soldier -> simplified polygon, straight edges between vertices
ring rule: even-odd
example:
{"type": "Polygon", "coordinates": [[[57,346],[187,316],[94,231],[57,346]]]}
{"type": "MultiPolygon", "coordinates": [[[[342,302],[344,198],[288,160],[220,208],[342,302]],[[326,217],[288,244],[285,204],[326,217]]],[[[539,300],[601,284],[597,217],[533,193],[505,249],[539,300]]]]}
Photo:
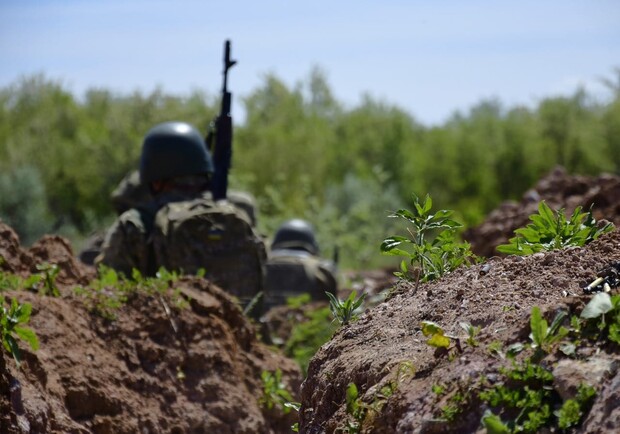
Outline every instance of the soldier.
{"type": "MultiPolygon", "coordinates": [[[[152,198],[149,189],[140,180],[139,170],[135,170],[123,178],[119,184],[111,194],[110,198],[112,205],[118,216],[130,209],[148,203],[152,198]]],[[[78,255],[79,260],[88,265],[94,265],[95,260],[100,253],[106,232],[97,231],[89,236],[78,255]]]]}
{"type": "Polygon", "coordinates": [[[312,225],[306,221],[299,219],[292,219],[282,224],[277,231],[272,243],[267,264],[264,305],[266,310],[278,305],[285,304],[288,297],[308,293],[314,301],[328,301],[325,291],[337,295],[336,263],[319,257],[319,248],[312,225]]]}
{"type": "Polygon", "coordinates": [[[240,299],[242,304],[246,304],[262,289],[266,256],[264,244],[255,232],[249,215],[227,201],[213,201],[210,191],[211,178],[214,172],[214,166],[210,155],[199,132],[189,124],[181,122],[166,122],[156,126],[147,133],[143,143],[139,172],[141,182],[147,186],[153,199],[144,204],[136,206],[122,213],[106,235],[101,253],[95,263],[106,265],[131,277],[135,268],[144,275],[153,275],[161,267],[190,274],[205,270],[205,277],[240,299]]]}
{"type": "MultiPolygon", "coordinates": [[[[111,202],[118,215],[132,208],[139,206],[153,199],[147,186],[141,182],[140,175],[138,169],[127,174],[111,194],[111,202]]],[[[257,221],[257,207],[255,197],[247,192],[232,190],[227,191],[227,200],[247,213],[254,227],[256,227],[257,221]]]]}
{"type": "Polygon", "coordinates": [[[141,182],[139,170],[134,170],[124,177],[119,184],[111,194],[110,196],[111,202],[118,215],[120,215],[130,209],[145,203],[149,202],[152,198],[151,194],[147,186],[141,182]]]}

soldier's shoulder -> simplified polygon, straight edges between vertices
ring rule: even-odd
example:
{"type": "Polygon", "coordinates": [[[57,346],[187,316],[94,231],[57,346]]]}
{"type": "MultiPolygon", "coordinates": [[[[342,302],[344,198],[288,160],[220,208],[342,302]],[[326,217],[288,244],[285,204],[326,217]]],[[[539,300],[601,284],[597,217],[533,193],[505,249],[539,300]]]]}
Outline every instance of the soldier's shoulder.
{"type": "Polygon", "coordinates": [[[331,275],[335,277],[337,274],[337,264],[333,261],[328,259],[320,258],[319,259],[319,267],[322,271],[331,275]]]}
{"type": "Polygon", "coordinates": [[[138,226],[142,226],[144,225],[141,211],[136,208],[132,208],[125,211],[119,216],[117,220],[117,224],[121,226],[131,225],[138,226]]]}
{"type": "Polygon", "coordinates": [[[271,251],[268,258],[271,263],[295,263],[302,264],[317,273],[328,274],[334,276],[336,275],[336,264],[332,261],[312,254],[304,250],[288,249],[277,249],[271,251]]]}
{"type": "Polygon", "coordinates": [[[276,249],[270,251],[269,256],[269,260],[273,262],[279,262],[302,263],[318,263],[318,259],[314,256],[307,252],[302,250],[288,249],[276,249]]]}
{"type": "Polygon", "coordinates": [[[254,226],[252,217],[247,210],[241,207],[237,204],[227,199],[222,200],[218,200],[214,205],[216,210],[220,212],[229,214],[241,219],[246,222],[251,226],[254,226]]]}

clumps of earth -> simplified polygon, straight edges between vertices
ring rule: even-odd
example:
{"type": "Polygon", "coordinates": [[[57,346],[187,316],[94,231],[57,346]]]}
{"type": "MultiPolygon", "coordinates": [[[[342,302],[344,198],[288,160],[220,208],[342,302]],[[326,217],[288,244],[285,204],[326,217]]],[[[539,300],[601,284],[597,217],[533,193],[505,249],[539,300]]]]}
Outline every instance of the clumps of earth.
{"type": "MultiPolygon", "coordinates": [[[[339,329],[311,360],[305,380],[295,363],[259,340],[256,329],[224,291],[197,277],[184,277],[170,282],[165,292],[133,292],[111,320],[96,314],[72,288],[87,285],[95,278],[95,270],[77,261],[67,240],[47,235],[29,249],[22,248],[13,230],[0,223],[0,270],[26,277],[37,272],[37,263],[58,264],[57,281],[61,296],[41,295],[35,291],[10,291],[0,294],[8,301],[13,297],[34,306],[29,326],[39,335],[40,347],[36,352],[20,341],[23,359],[20,369],[6,351],[0,352],[0,432],[138,433],[287,433],[298,419],[300,433],[364,432],[373,433],[485,433],[480,422],[487,406],[471,392],[481,377],[497,382],[502,368],[512,366],[504,351],[509,345],[529,342],[531,310],[537,305],[549,324],[560,310],[576,316],[593,297],[582,290],[602,271],[620,262],[620,230],[614,230],[586,246],[522,257],[496,255],[495,246],[506,243],[515,228],[525,226],[542,199],[553,209],[593,206],[595,218],[620,223],[620,178],[608,174],[597,177],[572,176],[557,168],[524,195],[523,201],[503,203],[483,224],[465,233],[475,252],[488,258],[482,263],[456,270],[438,281],[420,285],[394,280],[388,271],[369,270],[350,277],[355,286],[342,288],[343,295],[354,289],[375,294],[385,289],[390,295],[364,312],[359,320],[339,329]],[[302,405],[298,415],[261,405],[262,387],[261,372],[281,370],[283,384],[302,405]],[[455,343],[447,350],[429,346],[420,326],[424,320],[440,325],[455,343]],[[357,387],[357,406],[374,409],[355,432],[355,410],[346,397],[352,383],[357,387]],[[467,345],[461,322],[477,327],[476,345],[467,345]],[[456,410],[450,423],[445,418],[448,407],[456,410]]],[[[574,396],[580,384],[589,383],[597,392],[580,424],[565,432],[590,433],[620,432],[619,345],[581,342],[572,357],[555,350],[543,356],[539,363],[553,373],[552,389],[564,399],[574,396]]]]}
{"type": "MultiPolygon", "coordinates": [[[[107,318],[92,311],[88,300],[76,294],[74,287],[87,285],[95,277],[94,270],[79,263],[66,240],[56,236],[46,236],[29,249],[22,249],[13,230],[0,222],[0,270],[25,277],[39,272],[37,263],[57,264],[60,270],[55,280],[61,296],[39,295],[38,291],[8,291],[1,294],[8,303],[13,297],[32,306],[32,315],[28,326],[38,334],[40,349],[33,351],[21,341],[22,362],[20,370],[7,351],[0,351],[0,432],[13,434],[32,433],[95,433],[99,434],[138,433],[271,433],[289,432],[296,415],[259,405],[263,389],[261,373],[281,371],[283,384],[289,391],[298,391],[302,380],[301,372],[296,363],[261,343],[252,324],[244,317],[240,309],[225,292],[198,277],[183,277],[170,283],[165,291],[138,291],[130,293],[125,304],[114,310],[114,318],[107,318]]],[[[116,291],[114,287],[102,291],[116,291]]]]}

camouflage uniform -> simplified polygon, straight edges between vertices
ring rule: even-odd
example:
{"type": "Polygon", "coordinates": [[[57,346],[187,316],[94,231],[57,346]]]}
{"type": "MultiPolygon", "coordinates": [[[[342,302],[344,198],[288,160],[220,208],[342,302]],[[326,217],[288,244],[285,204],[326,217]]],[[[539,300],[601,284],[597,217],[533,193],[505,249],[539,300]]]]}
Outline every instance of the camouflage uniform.
{"type": "Polygon", "coordinates": [[[151,248],[149,240],[157,210],[169,202],[182,199],[177,197],[163,196],[138,207],[132,208],[122,213],[106,233],[100,253],[95,260],[96,265],[102,264],[123,273],[129,278],[134,268],[144,275],[151,275],[157,267],[154,263],[154,255],[150,252],[151,248]]]}
{"type": "Polygon", "coordinates": [[[294,219],[283,224],[277,232],[271,247],[266,267],[265,296],[264,306],[267,311],[272,307],[285,304],[287,298],[304,294],[309,294],[314,301],[328,301],[325,291],[336,295],[337,291],[336,265],[331,261],[325,260],[319,256],[319,251],[312,228],[308,223],[298,219],[294,219]]]}
{"type": "Polygon", "coordinates": [[[112,193],[110,197],[112,204],[119,216],[126,211],[142,204],[148,203],[152,198],[151,194],[147,186],[141,183],[139,171],[135,170],[126,175],[112,193]]]}
{"type": "Polygon", "coordinates": [[[130,276],[135,268],[144,275],[153,275],[160,266],[170,270],[180,270],[188,274],[195,274],[201,269],[205,271],[205,277],[238,298],[245,306],[262,288],[262,281],[266,256],[265,247],[261,238],[256,234],[246,213],[226,201],[214,202],[208,193],[191,200],[179,200],[173,197],[161,197],[143,207],[129,210],[122,214],[107,234],[98,262],[130,276]],[[208,234],[201,229],[205,219],[211,221],[216,219],[220,222],[208,228],[208,234]],[[177,229],[178,225],[186,224],[192,220],[193,227],[181,231],[177,229]],[[220,239],[229,236],[225,241],[220,239]]]}
{"type": "MultiPolygon", "coordinates": [[[[96,263],[108,266],[131,278],[134,268],[144,275],[153,275],[160,267],[192,274],[204,268],[205,277],[237,297],[244,305],[262,289],[264,281],[264,268],[266,257],[264,242],[254,231],[251,219],[247,212],[225,200],[214,202],[209,191],[190,195],[174,190],[157,193],[149,203],[136,206],[122,213],[107,233],[96,263]]],[[[165,123],[156,127],[147,134],[143,147],[140,175],[143,186],[163,180],[189,178],[208,179],[201,176],[213,173],[212,162],[199,134],[193,127],[183,123],[165,123]]]]}

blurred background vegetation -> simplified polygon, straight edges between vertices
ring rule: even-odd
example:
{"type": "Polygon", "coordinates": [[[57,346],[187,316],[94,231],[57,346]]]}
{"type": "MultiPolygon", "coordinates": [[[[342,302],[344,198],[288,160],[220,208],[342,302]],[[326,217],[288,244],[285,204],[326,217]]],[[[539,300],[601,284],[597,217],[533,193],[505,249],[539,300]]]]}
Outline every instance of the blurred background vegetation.
{"type": "MultiPolygon", "coordinates": [[[[455,209],[458,220],[469,226],[477,224],[503,200],[517,199],[557,164],[574,174],[596,175],[602,172],[620,173],[620,68],[605,81],[610,94],[596,98],[579,87],[571,96],[543,98],[535,107],[504,107],[499,100],[483,100],[465,113],[457,112],[441,126],[423,126],[401,108],[366,96],[358,106],[348,108],[335,99],[321,69],[314,69],[292,88],[273,75],[266,76],[261,86],[241,99],[247,118],[241,123],[236,120],[231,187],[253,192],[260,204],[259,229],[268,237],[285,218],[303,217],[315,224],[326,257],[339,245],[341,265],[346,268],[376,267],[386,263],[378,251],[383,238],[398,231],[397,221],[386,217],[396,209],[411,206],[411,194],[432,196],[435,208],[455,209]]],[[[218,95],[196,90],[186,97],[168,95],[157,89],[149,94],[118,95],[104,89],[91,89],[83,95],[74,95],[62,82],[40,75],[25,77],[0,90],[0,218],[17,231],[24,245],[29,245],[45,233],[58,233],[70,238],[77,252],[90,233],[104,230],[115,218],[108,196],[124,176],[138,165],[142,137],[151,126],[167,120],[186,120],[204,131],[218,109],[218,95]]]]}

